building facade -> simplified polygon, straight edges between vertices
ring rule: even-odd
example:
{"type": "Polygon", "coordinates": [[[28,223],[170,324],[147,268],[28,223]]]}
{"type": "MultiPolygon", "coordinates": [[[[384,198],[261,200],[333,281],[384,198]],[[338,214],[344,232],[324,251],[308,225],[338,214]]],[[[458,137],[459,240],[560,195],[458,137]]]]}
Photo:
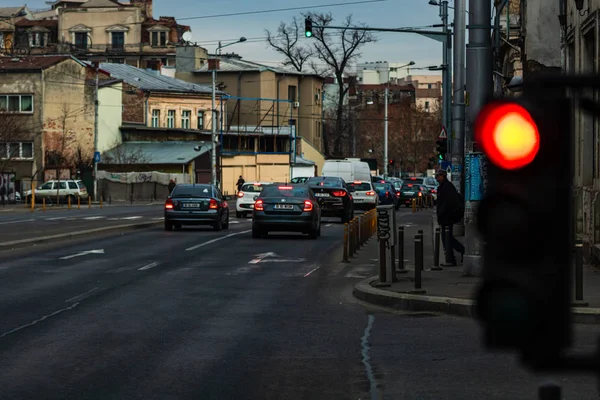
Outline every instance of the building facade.
{"type": "Polygon", "coordinates": [[[415,102],[417,107],[427,112],[433,112],[441,109],[443,88],[442,81],[442,77],[439,75],[409,75],[405,77],[394,81],[398,85],[404,86],[411,85],[415,88],[415,102]]]}
{"type": "Polygon", "coordinates": [[[365,85],[374,85],[383,84],[405,78],[409,73],[409,62],[399,62],[377,61],[375,62],[370,62],[360,63],[356,65],[357,78],[359,83],[365,85]]]}

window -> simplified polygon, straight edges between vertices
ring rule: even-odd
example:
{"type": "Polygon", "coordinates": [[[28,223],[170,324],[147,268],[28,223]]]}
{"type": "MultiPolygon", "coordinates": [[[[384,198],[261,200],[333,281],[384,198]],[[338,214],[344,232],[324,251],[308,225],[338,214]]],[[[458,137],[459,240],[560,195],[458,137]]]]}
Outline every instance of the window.
{"type": "Polygon", "coordinates": [[[14,143],[0,144],[0,159],[33,159],[33,143],[29,142],[12,142],[14,143]]]}
{"type": "Polygon", "coordinates": [[[30,35],[30,46],[33,47],[45,47],[47,43],[47,34],[43,32],[31,32],[30,35]]]}
{"type": "Polygon", "coordinates": [[[197,122],[197,129],[199,130],[203,130],[205,129],[204,112],[205,111],[198,111],[197,122]]]}
{"type": "Polygon", "coordinates": [[[111,32],[111,45],[112,49],[122,50],[125,46],[125,33],[123,32],[111,32]]]}
{"type": "Polygon", "coordinates": [[[167,121],[167,128],[174,128],[175,126],[175,122],[174,124],[175,118],[175,110],[168,110],[167,121]]]}
{"type": "Polygon", "coordinates": [[[295,86],[288,86],[288,100],[294,102],[298,101],[297,100],[297,87],[295,86]]]}
{"type": "Polygon", "coordinates": [[[79,49],[87,49],[88,47],[88,36],[87,32],[76,32],[74,33],[75,41],[75,47],[79,49]]]}
{"type": "Polygon", "coordinates": [[[43,190],[51,190],[53,187],[54,182],[48,182],[44,184],[38,189],[43,190]]]}
{"type": "Polygon", "coordinates": [[[77,184],[80,190],[81,189],[86,189],[86,188],[85,184],[81,181],[78,181],[77,184]]]}
{"type": "Polygon", "coordinates": [[[69,181],[68,184],[70,190],[77,190],[78,188],[77,184],[75,182],[71,181],[69,181]]]}
{"type": "Polygon", "coordinates": [[[191,111],[187,110],[183,110],[185,111],[182,111],[181,124],[181,128],[184,129],[190,129],[190,123],[191,115],[191,111]]]}
{"type": "Polygon", "coordinates": [[[158,128],[160,125],[160,110],[152,110],[151,126],[154,128],[158,128]]]}
{"type": "Polygon", "coordinates": [[[427,87],[428,89],[432,89],[432,84],[428,84],[427,87]]]}
{"type": "Polygon", "coordinates": [[[424,105],[425,111],[429,111],[430,106],[430,102],[429,101],[425,101],[424,105]]]}
{"type": "Polygon", "coordinates": [[[33,95],[0,95],[0,111],[4,111],[22,113],[29,113],[33,112],[33,95]]]}
{"type": "Polygon", "coordinates": [[[163,31],[159,32],[152,32],[152,46],[156,47],[160,46],[164,46],[163,47],[167,45],[167,33],[166,31],[163,31]]]}
{"type": "Polygon", "coordinates": [[[66,183],[67,182],[62,181],[60,182],[59,183],[59,190],[65,190],[67,188],[66,183]]]}
{"type": "Polygon", "coordinates": [[[110,58],[109,61],[110,63],[119,64],[124,64],[125,62],[126,61],[122,58],[110,58]]]}

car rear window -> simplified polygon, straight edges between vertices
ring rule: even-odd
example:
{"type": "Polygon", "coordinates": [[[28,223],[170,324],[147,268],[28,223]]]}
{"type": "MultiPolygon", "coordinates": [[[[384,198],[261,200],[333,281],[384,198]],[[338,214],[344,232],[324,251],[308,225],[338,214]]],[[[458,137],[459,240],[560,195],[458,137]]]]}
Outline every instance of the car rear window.
{"type": "Polygon", "coordinates": [[[352,186],[354,187],[356,191],[370,191],[371,189],[371,185],[368,183],[364,183],[364,182],[362,183],[352,183],[348,186],[352,186]]]}
{"type": "Polygon", "coordinates": [[[423,178],[408,178],[407,180],[406,178],[406,183],[415,184],[423,184],[423,178]]]}
{"type": "Polygon", "coordinates": [[[179,185],[174,188],[172,192],[171,197],[194,197],[207,198],[212,197],[212,187],[208,185],[179,185]]]}
{"type": "Polygon", "coordinates": [[[314,186],[335,187],[342,187],[342,183],[340,179],[334,178],[312,178],[307,181],[308,186],[309,185],[314,186]]]}
{"type": "Polygon", "coordinates": [[[412,190],[418,190],[419,187],[416,185],[410,184],[406,184],[402,186],[401,190],[409,191],[412,190]]]}
{"type": "Polygon", "coordinates": [[[80,190],[81,189],[86,189],[86,187],[84,183],[80,181],[78,182],[77,183],[77,184],[80,190]]]}
{"type": "Polygon", "coordinates": [[[380,191],[381,190],[388,190],[390,189],[390,185],[389,184],[375,183],[374,182],[373,186],[376,190],[380,191]]]}
{"type": "Polygon", "coordinates": [[[280,186],[270,185],[265,187],[261,193],[261,197],[297,197],[308,198],[309,194],[309,190],[307,187],[291,186],[280,186]]]}
{"type": "Polygon", "coordinates": [[[242,192],[260,192],[263,190],[263,186],[260,184],[244,184],[241,189],[242,192]]]}

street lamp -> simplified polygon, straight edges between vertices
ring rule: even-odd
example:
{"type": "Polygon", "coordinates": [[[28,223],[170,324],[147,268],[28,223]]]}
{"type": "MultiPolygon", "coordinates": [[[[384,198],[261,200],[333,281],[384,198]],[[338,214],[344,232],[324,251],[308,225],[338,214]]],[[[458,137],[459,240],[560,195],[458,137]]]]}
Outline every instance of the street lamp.
{"type": "MultiPolygon", "coordinates": [[[[385,92],[384,131],[384,176],[387,177],[388,175],[388,166],[389,162],[388,161],[389,156],[388,153],[388,133],[389,121],[388,116],[389,80],[389,71],[388,73],[388,81],[386,84],[385,92]]],[[[391,68],[391,70],[396,70],[414,65],[415,65],[415,61],[411,61],[407,64],[399,67],[391,68]]]]}
{"type": "MultiPolygon", "coordinates": [[[[217,184],[217,164],[216,153],[217,149],[216,142],[217,124],[217,120],[216,116],[218,112],[216,108],[216,70],[217,66],[215,62],[212,71],[212,96],[211,135],[212,146],[211,163],[212,165],[211,170],[212,180],[212,184],[216,186],[217,184]]],[[[221,49],[228,46],[247,41],[246,37],[240,37],[240,39],[234,42],[228,43],[223,45],[219,40],[218,45],[216,52],[220,57],[221,53],[221,49]]]]}

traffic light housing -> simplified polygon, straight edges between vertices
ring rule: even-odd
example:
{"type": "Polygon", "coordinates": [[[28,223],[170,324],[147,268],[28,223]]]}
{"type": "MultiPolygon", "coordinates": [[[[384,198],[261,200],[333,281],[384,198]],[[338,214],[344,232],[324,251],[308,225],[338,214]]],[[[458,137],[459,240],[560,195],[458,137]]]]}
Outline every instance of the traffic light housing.
{"type": "Polygon", "coordinates": [[[436,142],[436,152],[438,153],[437,158],[440,160],[444,160],[447,152],[447,139],[438,139],[436,142]]]}
{"type": "Polygon", "coordinates": [[[305,37],[309,38],[313,36],[313,22],[311,18],[310,17],[306,17],[308,18],[305,18],[305,37]]]}
{"type": "Polygon", "coordinates": [[[483,107],[475,123],[475,138],[488,158],[486,195],[479,205],[477,221],[484,243],[483,281],[476,296],[477,315],[483,324],[485,341],[487,347],[518,350],[531,367],[548,367],[571,343],[570,296],[570,267],[573,244],[571,224],[572,158],[570,101],[559,94],[544,91],[525,94],[518,99],[506,99],[494,100],[483,107]]]}
{"type": "Polygon", "coordinates": [[[395,161],[392,159],[389,160],[389,165],[392,166],[394,166],[395,165],[395,161]]]}

